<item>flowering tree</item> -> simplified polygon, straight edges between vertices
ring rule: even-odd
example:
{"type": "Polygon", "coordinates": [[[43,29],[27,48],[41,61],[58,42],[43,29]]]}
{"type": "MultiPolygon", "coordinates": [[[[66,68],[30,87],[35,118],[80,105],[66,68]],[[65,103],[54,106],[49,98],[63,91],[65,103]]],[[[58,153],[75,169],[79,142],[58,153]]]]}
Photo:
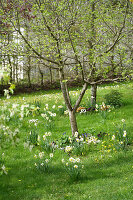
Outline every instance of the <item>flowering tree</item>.
{"type": "MultiPolygon", "coordinates": [[[[7,22],[14,31],[18,32],[24,42],[31,53],[35,56],[37,60],[42,62],[46,66],[51,69],[58,70],[61,89],[63,94],[64,100],[69,112],[70,124],[71,124],[72,136],[78,129],[75,113],[89,85],[95,86],[104,81],[110,79],[109,75],[110,69],[105,70],[103,66],[103,62],[118,43],[120,40],[124,30],[128,12],[129,2],[125,2],[122,8],[119,7],[119,11],[117,11],[110,6],[106,4],[106,1],[97,2],[93,0],[87,1],[86,0],[82,1],[64,0],[59,1],[55,0],[53,1],[45,0],[47,1],[35,0],[13,0],[7,0],[6,4],[3,0],[1,2],[1,6],[7,22]],[[73,69],[81,74],[83,86],[80,94],[75,104],[72,105],[67,85],[70,77],[66,77],[64,72],[67,66],[73,66],[73,69]],[[28,28],[28,36],[24,28],[25,26],[25,21],[28,28]],[[112,20],[117,24],[111,27],[112,20]],[[111,13],[115,14],[110,18],[111,13]],[[22,33],[22,27],[24,30],[22,33]],[[117,30],[115,31],[116,26],[117,30]]],[[[96,96],[94,88],[92,91],[92,97],[96,96]]]]}

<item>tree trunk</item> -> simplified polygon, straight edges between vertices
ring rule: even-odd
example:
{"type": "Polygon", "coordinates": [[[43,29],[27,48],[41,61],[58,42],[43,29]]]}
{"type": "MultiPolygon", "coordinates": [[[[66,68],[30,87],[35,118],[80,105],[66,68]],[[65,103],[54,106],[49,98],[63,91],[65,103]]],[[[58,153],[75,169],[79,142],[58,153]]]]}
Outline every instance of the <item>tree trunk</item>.
{"type": "Polygon", "coordinates": [[[86,83],[84,84],[79,96],[73,108],[72,109],[72,105],[70,99],[69,93],[67,88],[67,84],[64,77],[64,72],[62,68],[58,70],[60,71],[59,72],[60,82],[61,88],[63,95],[65,103],[69,112],[69,117],[71,128],[72,134],[74,137],[75,132],[78,132],[78,130],[76,116],[75,114],[78,107],[88,87],[88,83],[86,83]]]}
{"type": "Polygon", "coordinates": [[[69,117],[71,128],[72,134],[74,137],[75,132],[78,131],[76,118],[75,114],[75,110],[72,109],[72,106],[70,100],[69,94],[67,88],[66,82],[64,82],[64,74],[63,69],[61,69],[60,68],[59,73],[61,88],[65,102],[66,105],[68,110],[69,110],[69,117]]]}
{"type": "Polygon", "coordinates": [[[70,123],[71,126],[72,136],[74,136],[75,132],[78,132],[77,122],[75,112],[73,111],[69,111],[69,115],[70,123]]]}
{"type": "Polygon", "coordinates": [[[18,59],[16,62],[16,81],[18,85],[18,59]]]}
{"type": "Polygon", "coordinates": [[[53,69],[49,68],[50,74],[50,83],[52,86],[53,81],[52,70],[53,69]]]}
{"type": "Polygon", "coordinates": [[[76,66],[75,69],[76,79],[77,79],[79,74],[78,71],[78,66],[76,66]]]}
{"type": "Polygon", "coordinates": [[[15,57],[13,55],[13,60],[12,73],[12,79],[15,83],[15,57]]]}
{"type": "Polygon", "coordinates": [[[9,55],[8,54],[8,59],[10,67],[10,81],[12,84],[12,65],[11,60],[9,55]]]}
{"type": "Polygon", "coordinates": [[[95,107],[96,101],[97,85],[96,84],[92,84],[94,85],[91,85],[91,106],[94,107],[95,107]]]}
{"type": "Polygon", "coordinates": [[[41,78],[41,83],[40,81],[42,88],[44,84],[43,79],[44,76],[42,71],[40,67],[40,63],[38,63],[38,67],[41,78]]]}
{"type": "Polygon", "coordinates": [[[68,109],[68,110],[72,111],[73,110],[72,107],[71,103],[70,98],[67,87],[67,83],[65,82],[64,73],[63,69],[60,69],[59,72],[60,84],[61,88],[65,103],[68,109]]]}
{"type": "Polygon", "coordinates": [[[44,83],[43,82],[43,73],[39,73],[41,74],[41,85],[42,87],[44,83]]]}
{"type": "Polygon", "coordinates": [[[112,49],[111,62],[111,70],[113,74],[115,73],[115,69],[114,58],[114,48],[112,49]]]}
{"type": "Polygon", "coordinates": [[[31,71],[31,57],[29,55],[28,60],[28,69],[27,69],[28,83],[29,87],[31,87],[31,73],[30,75],[31,71]]]}
{"type": "Polygon", "coordinates": [[[30,71],[29,68],[27,72],[28,80],[28,84],[31,89],[31,79],[30,75],[30,71]]]}

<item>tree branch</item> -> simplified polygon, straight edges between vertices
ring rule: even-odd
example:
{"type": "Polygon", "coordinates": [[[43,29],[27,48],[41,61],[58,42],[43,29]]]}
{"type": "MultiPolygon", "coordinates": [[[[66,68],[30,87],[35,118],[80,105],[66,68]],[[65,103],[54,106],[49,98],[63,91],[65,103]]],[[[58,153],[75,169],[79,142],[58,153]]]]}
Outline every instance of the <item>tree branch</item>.
{"type": "Polygon", "coordinates": [[[123,25],[120,30],[116,39],[113,45],[106,51],[104,52],[106,53],[110,52],[112,50],[119,40],[120,37],[122,33],[122,29],[123,30],[125,26],[126,18],[128,10],[128,2],[127,0],[127,4],[124,18],[123,25]]]}
{"type": "Polygon", "coordinates": [[[119,41],[120,37],[125,26],[126,19],[128,11],[128,0],[127,1],[127,2],[125,14],[122,27],[121,28],[119,31],[118,35],[116,39],[111,47],[108,48],[110,49],[107,49],[104,53],[99,55],[98,57],[102,56],[107,53],[111,51],[119,41]]]}
{"type": "Polygon", "coordinates": [[[69,96],[68,92],[64,78],[64,74],[63,69],[59,69],[59,73],[60,81],[61,89],[63,94],[64,100],[68,109],[68,110],[72,111],[72,108],[69,96]]]}
{"type": "Polygon", "coordinates": [[[58,41],[58,38],[54,34],[47,22],[46,18],[44,17],[42,9],[41,9],[41,1],[39,0],[39,3],[38,3],[38,1],[36,0],[36,3],[37,3],[39,10],[41,13],[43,18],[43,20],[46,27],[46,26],[49,32],[53,38],[54,40],[58,41]],[[40,3],[40,4],[39,4],[40,3]]]}
{"type": "Polygon", "coordinates": [[[75,47],[74,46],[71,36],[69,30],[67,30],[70,41],[74,54],[76,62],[77,62],[77,65],[78,63],[80,67],[82,72],[82,79],[84,83],[84,76],[83,67],[79,59],[78,58],[75,47]]]}
{"type": "Polygon", "coordinates": [[[87,81],[83,86],[83,87],[79,96],[74,106],[73,110],[75,113],[84,95],[86,90],[87,90],[88,86],[88,85],[87,81]]]}
{"type": "Polygon", "coordinates": [[[111,78],[98,80],[99,81],[94,81],[92,82],[88,80],[85,80],[85,82],[91,85],[104,83],[108,82],[112,82],[117,81],[125,80],[125,78],[119,77],[112,79],[111,78]]]}
{"type": "MultiPolygon", "coordinates": [[[[43,60],[44,60],[51,63],[55,64],[59,66],[59,63],[54,60],[53,60],[49,58],[44,57],[36,51],[33,47],[25,37],[22,33],[20,29],[20,23],[19,25],[18,14],[17,17],[17,24],[19,28],[15,28],[17,27],[15,26],[13,20],[12,22],[11,18],[9,19],[13,26],[16,32],[18,32],[21,36],[22,38],[28,46],[37,56],[43,60]]],[[[4,10],[2,3],[1,1],[2,10],[3,8],[4,10]]]]}

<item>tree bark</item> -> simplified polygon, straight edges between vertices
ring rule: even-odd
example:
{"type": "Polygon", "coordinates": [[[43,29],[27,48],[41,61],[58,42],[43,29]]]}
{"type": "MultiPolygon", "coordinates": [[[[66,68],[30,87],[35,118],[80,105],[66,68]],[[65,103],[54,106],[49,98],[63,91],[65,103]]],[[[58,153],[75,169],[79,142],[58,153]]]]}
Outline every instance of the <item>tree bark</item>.
{"type": "Polygon", "coordinates": [[[97,84],[92,84],[91,87],[91,106],[94,107],[95,107],[96,101],[97,88],[97,84]]]}
{"type": "Polygon", "coordinates": [[[67,83],[65,82],[63,69],[60,69],[59,72],[60,82],[61,88],[63,95],[65,103],[69,112],[69,117],[71,128],[72,134],[74,137],[75,132],[78,131],[77,122],[75,114],[76,113],[75,109],[73,110],[70,99],[69,93],[67,89],[67,83]]]}
{"type": "Polygon", "coordinates": [[[31,73],[30,75],[31,71],[31,60],[29,56],[28,59],[28,69],[27,69],[28,83],[29,87],[31,87],[31,73]]]}
{"type": "Polygon", "coordinates": [[[77,109],[80,104],[80,102],[81,102],[84,95],[88,87],[88,83],[84,83],[84,84],[81,91],[79,96],[73,108],[73,109],[75,113],[77,109]]]}
{"type": "Polygon", "coordinates": [[[28,84],[30,88],[31,86],[31,79],[30,74],[30,70],[28,69],[27,73],[28,79],[28,84]]]}
{"type": "Polygon", "coordinates": [[[15,57],[13,55],[13,60],[12,73],[12,79],[15,83],[15,57]]]}
{"type": "Polygon", "coordinates": [[[42,71],[41,70],[40,65],[39,67],[40,62],[38,65],[39,72],[41,77],[41,86],[45,85],[44,84],[43,80],[43,76],[44,76],[42,71]]]}
{"type": "Polygon", "coordinates": [[[67,84],[64,78],[64,73],[62,67],[59,71],[60,82],[61,88],[63,95],[65,103],[69,112],[69,117],[71,128],[72,134],[74,137],[75,132],[78,132],[78,129],[76,117],[76,111],[88,87],[88,83],[84,83],[83,87],[77,100],[73,108],[70,100],[70,98],[69,93],[67,88],[67,84]]]}
{"type": "Polygon", "coordinates": [[[52,85],[53,84],[53,80],[52,71],[51,67],[49,68],[50,74],[50,84],[52,85]]]}
{"type": "Polygon", "coordinates": [[[16,57],[16,81],[18,85],[18,78],[19,80],[18,75],[18,57],[16,57]]]}
{"type": "Polygon", "coordinates": [[[8,54],[8,59],[10,67],[10,81],[12,84],[12,65],[11,60],[9,55],[8,54]]]}
{"type": "Polygon", "coordinates": [[[44,83],[43,82],[43,73],[41,73],[41,85],[42,87],[44,83]]]}
{"type": "Polygon", "coordinates": [[[64,72],[62,68],[59,70],[59,75],[61,88],[63,95],[65,103],[68,109],[68,110],[72,111],[72,107],[69,94],[67,89],[67,85],[65,84],[67,84],[64,77],[64,72]]]}
{"type": "Polygon", "coordinates": [[[73,137],[76,131],[77,133],[78,131],[77,122],[76,117],[76,113],[72,110],[71,112],[69,109],[69,118],[71,127],[72,135],[73,137]]]}
{"type": "Polygon", "coordinates": [[[114,75],[115,72],[115,68],[114,59],[114,47],[111,52],[112,52],[111,59],[111,71],[114,75]]]}
{"type": "MultiPolygon", "coordinates": [[[[94,58],[94,46],[96,39],[96,35],[95,20],[96,19],[95,10],[96,2],[92,2],[91,8],[92,12],[91,21],[91,37],[89,41],[89,48],[90,46],[89,50],[90,62],[90,67],[91,71],[90,73],[92,81],[96,79],[95,75],[96,69],[94,58]]],[[[95,107],[96,101],[96,96],[97,86],[96,84],[92,84],[91,87],[91,106],[94,107],[95,107]]]]}

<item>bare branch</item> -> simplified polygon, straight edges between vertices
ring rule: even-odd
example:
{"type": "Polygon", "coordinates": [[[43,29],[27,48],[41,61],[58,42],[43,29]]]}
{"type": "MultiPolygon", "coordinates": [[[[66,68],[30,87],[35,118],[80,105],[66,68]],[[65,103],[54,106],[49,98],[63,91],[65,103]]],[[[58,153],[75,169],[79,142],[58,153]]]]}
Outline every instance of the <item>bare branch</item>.
{"type": "Polygon", "coordinates": [[[128,11],[128,0],[127,1],[127,2],[125,14],[122,27],[121,28],[115,41],[113,45],[106,51],[103,53],[107,53],[111,51],[118,42],[123,30],[125,26],[126,19],[128,11]]]}
{"type": "Polygon", "coordinates": [[[128,0],[127,1],[126,9],[125,13],[122,27],[121,28],[119,31],[119,32],[116,39],[115,40],[112,46],[110,48],[109,46],[109,50],[108,48],[104,53],[97,56],[98,57],[100,57],[107,53],[109,53],[115,46],[119,41],[120,39],[120,37],[125,26],[127,14],[128,12],[128,2],[129,4],[128,0]]]}
{"type": "Polygon", "coordinates": [[[82,78],[84,82],[84,76],[83,67],[79,59],[78,58],[78,54],[77,56],[76,50],[73,43],[70,32],[68,31],[70,30],[67,30],[70,41],[75,57],[75,61],[76,59],[77,65],[78,63],[80,67],[82,72],[82,78]]]}
{"type": "Polygon", "coordinates": [[[58,41],[58,38],[54,34],[53,32],[49,25],[48,25],[48,23],[45,17],[44,17],[42,9],[41,9],[41,1],[39,0],[39,3],[38,3],[38,1],[36,0],[36,3],[37,3],[39,10],[41,13],[43,18],[43,20],[46,27],[46,26],[49,32],[53,38],[53,39],[55,39],[56,41],[58,41]],[[40,3],[40,4],[39,4],[40,3]]]}
{"type": "Polygon", "coordinates": [[[85,82],[91,85],[104,83],[109,82],[120,81],[125,80],[125,76],[124,78],[120,77],[116,77],[118,78],[110,79],[112,78],[97,80],[99,81],[93,81],[93,82],[89,80],[85,80],[85,82]]]}

